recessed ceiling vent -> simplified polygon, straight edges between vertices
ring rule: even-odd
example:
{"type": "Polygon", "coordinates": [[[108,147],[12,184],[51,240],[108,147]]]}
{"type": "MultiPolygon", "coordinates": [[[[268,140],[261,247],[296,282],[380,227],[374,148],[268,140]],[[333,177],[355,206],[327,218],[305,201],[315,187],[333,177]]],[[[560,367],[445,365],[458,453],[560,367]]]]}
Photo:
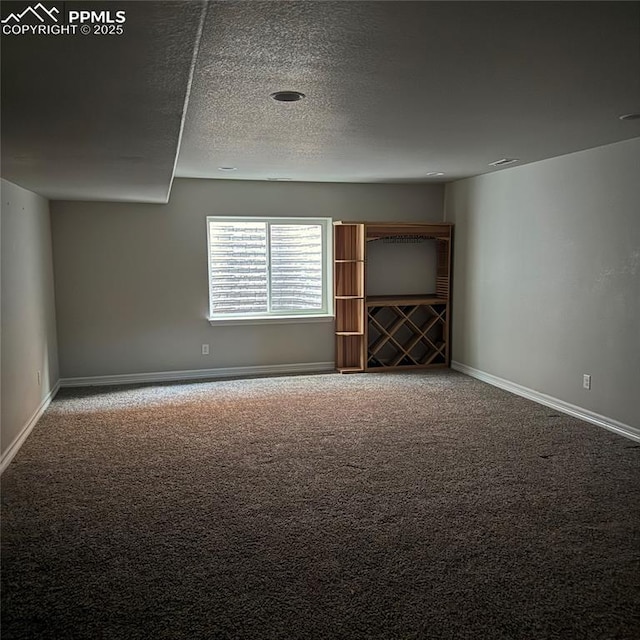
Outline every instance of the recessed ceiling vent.
{"type": "Polygon", "coordinates": [[[305,98],[305,94],[295,91],[279,91],[270,95],[275,100],[281,102],[293,102],[298,101],[305,98]]]}
{"type": "Polygon", "coordinates": [[[516,159],[504,158],[490,163],[489,162],[490,166],[499,167],[511,164],[518,162],[518,159],[516,159]]]}

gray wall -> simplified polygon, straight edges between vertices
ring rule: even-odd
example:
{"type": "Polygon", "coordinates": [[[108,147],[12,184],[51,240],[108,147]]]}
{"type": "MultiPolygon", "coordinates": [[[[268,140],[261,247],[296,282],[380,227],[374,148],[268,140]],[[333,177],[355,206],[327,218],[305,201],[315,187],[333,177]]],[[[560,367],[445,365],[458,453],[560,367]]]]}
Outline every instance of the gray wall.
{"type": "Polygon", "coordinates": [[[442,221],[444,188],[440,185],[390,185],[250,182],[177,179],[168,205],[61,202],[52,202],[52,217],[61,377],[79,377],[244,366],[325,362],[334,360],[333,323],[318,323],[211,327],[206,320],[208,309],[206,232],[206,215],[323,216],[347,220],[442,221]],[[200,355],[203,342],[212,345],[209,357],[200,355]]]}
{"type": "Polygon", "coordinates": [[[1,184],[1,373],[0,384],[1,412],[0,447],[3,456],[28,424],[43,402],[58,382],[58,367],[49,204],[46,199],[2,179],[1,184]],[[38,384],[37,371],[41,371],[41,383],[38,384]]]}
{"type": "Polygon", "coordinates": [[[634,427],[640,426],[640,156],[640,139],[636,139],[454,183],[446,187],[446,219],[456,223],[453,317],[453,360],[634,427]],[[582,389],[582,374],[592,374],[592,391],[582,389]]]}

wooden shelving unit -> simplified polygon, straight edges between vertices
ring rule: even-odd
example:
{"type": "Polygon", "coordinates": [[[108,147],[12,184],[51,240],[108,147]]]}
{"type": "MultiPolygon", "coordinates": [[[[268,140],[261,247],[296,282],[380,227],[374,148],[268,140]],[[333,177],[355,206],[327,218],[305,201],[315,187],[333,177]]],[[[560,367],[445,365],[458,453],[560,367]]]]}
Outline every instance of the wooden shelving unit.
{"type": "Polygon", "coordinates": [[[366,349],[365,336],[365,245],[364,225],[344,223],[334,225],[334,288],[336,323],[336,368],[342,372],[357,372],[364,370],[366,349]]]}
{"type": "Polygon", "coordinates": [[[452,232],[453,225],[448,223],[433,224],[363,223],[337,222],[334,227],[336,342],[336,368],[343,373],[450,366],[450,308],[452,232]],[[367,243],[384,238],[433,240],[436,244],[435,292],[422,294],[365,296],[367,243]]]}

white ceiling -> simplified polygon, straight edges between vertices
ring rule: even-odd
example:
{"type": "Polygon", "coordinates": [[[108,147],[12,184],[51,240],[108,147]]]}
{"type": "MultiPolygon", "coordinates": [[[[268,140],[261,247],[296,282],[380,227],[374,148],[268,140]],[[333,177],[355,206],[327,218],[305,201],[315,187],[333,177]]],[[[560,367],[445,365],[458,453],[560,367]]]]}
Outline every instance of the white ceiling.
{"type": "Polygon", "coordinates": [[[359,182],[421,182],[446,181],[495,170],[488,163],[506,157],[519,158],[522,164],[640,136],[640,121],[619,121],[619,115],[640,111],[640,2],[283,2],[116,2],[127,9],[127,36],[98,41],[92,38],[44,39],[3,38],[2,174],[8,179],[53,198],[165,201],[174,170],[179,177],[359,182]],[[303,92],[307,98],[297,103],[276,103],[269,94],[287,89],[303,92]],[[220,172],[221,165],[237,167],[235,172],[220,172]],[[443,177],[426,178],[431,171],[445,172],[443,177]],[[184,129],[180,146],[180,123],[184,114],[184,129]]]}

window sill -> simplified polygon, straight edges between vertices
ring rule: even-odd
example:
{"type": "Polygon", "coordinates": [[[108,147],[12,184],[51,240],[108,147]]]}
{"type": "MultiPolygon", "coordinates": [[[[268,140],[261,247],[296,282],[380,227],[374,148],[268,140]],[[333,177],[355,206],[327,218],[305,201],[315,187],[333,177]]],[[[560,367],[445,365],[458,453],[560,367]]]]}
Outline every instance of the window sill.
{"type": "Polygon", "coordinates": [[[209,317],[208,321],[211,326],[250,325],[271,324],[288,324],[333,322],[334,316],[330,314],[324,315],[304,315],[263,317],[246,317],[224,318],[215,318],[209,317]]]}

